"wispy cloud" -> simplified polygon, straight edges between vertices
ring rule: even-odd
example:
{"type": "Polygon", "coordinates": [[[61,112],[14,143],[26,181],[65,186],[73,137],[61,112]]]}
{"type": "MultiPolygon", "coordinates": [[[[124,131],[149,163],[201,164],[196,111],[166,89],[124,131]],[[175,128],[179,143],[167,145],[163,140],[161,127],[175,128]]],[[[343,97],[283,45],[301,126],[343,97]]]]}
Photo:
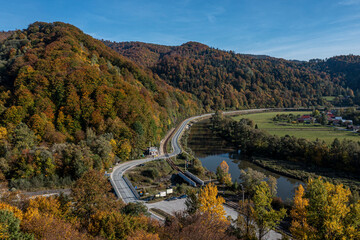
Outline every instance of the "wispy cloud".
{"type": "Polygon", "coordinates": [[[354,5],[358,5],[360,4],[360,0],[342,0],[338,3],[341,5],[345,5],[347,6],[354,5]]]}
{"type": "Polygon", "coordinates": [[[224,13],[225,11],[226,10],[222,7],[215,7],[215,8],[206,13],[207,20],[211,23],[215,23],[217,17],[224,13]]]}
{"type": "Polygon", "coordinates": [[[261,54],[288,59],[308,60],[312,58],[327,58],[335,55],[348,54],[360,54],[360,47],[357,40],[360,38],[360,30],[353,30],[355,29],[359,29],[360,25],[353,25],[345,29],[336,29],[333,31],[325,31],[307,36],[296,35],[285,38],[277,38],[252,45],[244,53],[261,54]],[[261,43],[263,46],[259,46],[261,43]]]}

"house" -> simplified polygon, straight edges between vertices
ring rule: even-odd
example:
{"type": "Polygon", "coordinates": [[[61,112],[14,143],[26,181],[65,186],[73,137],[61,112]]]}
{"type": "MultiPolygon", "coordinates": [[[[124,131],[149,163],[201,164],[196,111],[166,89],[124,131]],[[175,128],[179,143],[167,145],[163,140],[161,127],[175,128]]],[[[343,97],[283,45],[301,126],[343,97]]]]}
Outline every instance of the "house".
{"type": "Polygon", "coordinates": [[[333,122],[334,118],[335,120],[335,115],[331,112],[327,112],[326,114],[328,122],[333,122]]]}
{"type": "Polygon", "coordinates": [[[342,122],[343,124],[347,126],[348,125],[352,125],[353,123],[353,121],[351,120],[347,120],[343,119],[342,122]]]}
{"type": "Polygon", "coordinates": [[[306,123],[315,122],[316,118],[313,117],[309,115],[304,115],[302,116],[296,120],[300,123],[306,123]]]}
{"type": "Polygon", "coordinates": [[[146,151],[146,155],[152,156],[156,156],[159,155],[159,151],[157,147],[148,147],[146,151]]]}
{"type": "Polygon", "coordinates": [[[343,121],[342,117],[335,117],[333,118],[328,122],[331,123],[336,126],[340,125],[340,123],[341,125],[343,121]]]}
{"type": "Polygon", "coordinates": [[[327,112],[326,114],[328,118],[335,118],[335,115],[331,112],[327,112]]]}
{"type": "Polygon", "coordinates": [[[342,120],[342,117],[335,117],[335,121],[336,120],[340,122],[342,122],[343,118],[342,120]]]}

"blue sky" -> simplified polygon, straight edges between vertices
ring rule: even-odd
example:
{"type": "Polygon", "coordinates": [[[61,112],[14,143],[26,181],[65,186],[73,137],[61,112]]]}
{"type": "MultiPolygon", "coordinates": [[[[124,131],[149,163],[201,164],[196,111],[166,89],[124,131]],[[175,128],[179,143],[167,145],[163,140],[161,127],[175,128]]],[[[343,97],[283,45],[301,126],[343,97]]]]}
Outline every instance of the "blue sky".
{"type": "Polygon", "coordinates": [[[197,41],[219,49],[232,50],[238,53],[262,54],[289,59],[308,60],[314,58],[324,58],[344,54],[353,54],[360,55],[360,0],[224,0],[220,1],[208,0],[161,1],[137,0],[89,0],[85,1],[73,0],[41,0],[33,1],[14,0],[2,2],[0,10],[0,30],[24,29],[31,23],[37,21],[43,21],[47,22],[60,21],[73,24],[94,37],[116,41],[139,41],[170,45],[179,45],[188,41],[197,41]]]}

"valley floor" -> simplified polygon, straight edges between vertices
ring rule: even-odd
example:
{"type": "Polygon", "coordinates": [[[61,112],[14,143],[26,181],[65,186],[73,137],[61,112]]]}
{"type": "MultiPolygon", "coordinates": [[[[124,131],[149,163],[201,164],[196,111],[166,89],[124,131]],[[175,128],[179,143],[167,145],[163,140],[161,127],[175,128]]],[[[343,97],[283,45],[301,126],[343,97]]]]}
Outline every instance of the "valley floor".
{"type": "Polygon", "coordinates": [[[258,126],[258,128],[266,131],[273,135],[282,136],[289,135],[294,137],[307,139],[313,141],[317,139],[324,140],[327,144],[331,144],[335,138],[338,138],[341,142],[341,140],[346,139],[356,141],[360,141],[360,135],[357,133],[337,129],[331,126],[323,126],[319,124],[306,124],[300,123],[296,124],[283,122],[275,122],[271,119],[278,114],[286,114],[303,115],[310,114],[310,111],[282,111],[280,112],[270,112],[258,113],[243,115],[234,116],[233,119],[238,120],[244,118],[250,119],[254,121],[258,126]]]}

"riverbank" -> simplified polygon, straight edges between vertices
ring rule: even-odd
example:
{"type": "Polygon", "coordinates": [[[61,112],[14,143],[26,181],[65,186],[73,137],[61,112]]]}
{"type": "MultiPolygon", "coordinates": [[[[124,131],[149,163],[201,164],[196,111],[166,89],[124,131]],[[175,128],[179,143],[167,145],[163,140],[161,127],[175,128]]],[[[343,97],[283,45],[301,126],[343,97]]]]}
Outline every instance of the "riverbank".
{"type": "Polygon", "coordinates": [[[300,180],[304,182],[311,178],[313,179],[315,178],[322,177],[325,181],[330,182],[336,184],[342,184],[349,187],[353,191],[360,191],[360,180],[357,175],[340,171],[336,171],[330,168],[319,167],[315,165],[311,165],[298,162],[291,162],[282,160],[268,159],[270,158],[253,157],[252,162],[257,165],[265,169],[281,175],[289,177],[300,180]]]}

